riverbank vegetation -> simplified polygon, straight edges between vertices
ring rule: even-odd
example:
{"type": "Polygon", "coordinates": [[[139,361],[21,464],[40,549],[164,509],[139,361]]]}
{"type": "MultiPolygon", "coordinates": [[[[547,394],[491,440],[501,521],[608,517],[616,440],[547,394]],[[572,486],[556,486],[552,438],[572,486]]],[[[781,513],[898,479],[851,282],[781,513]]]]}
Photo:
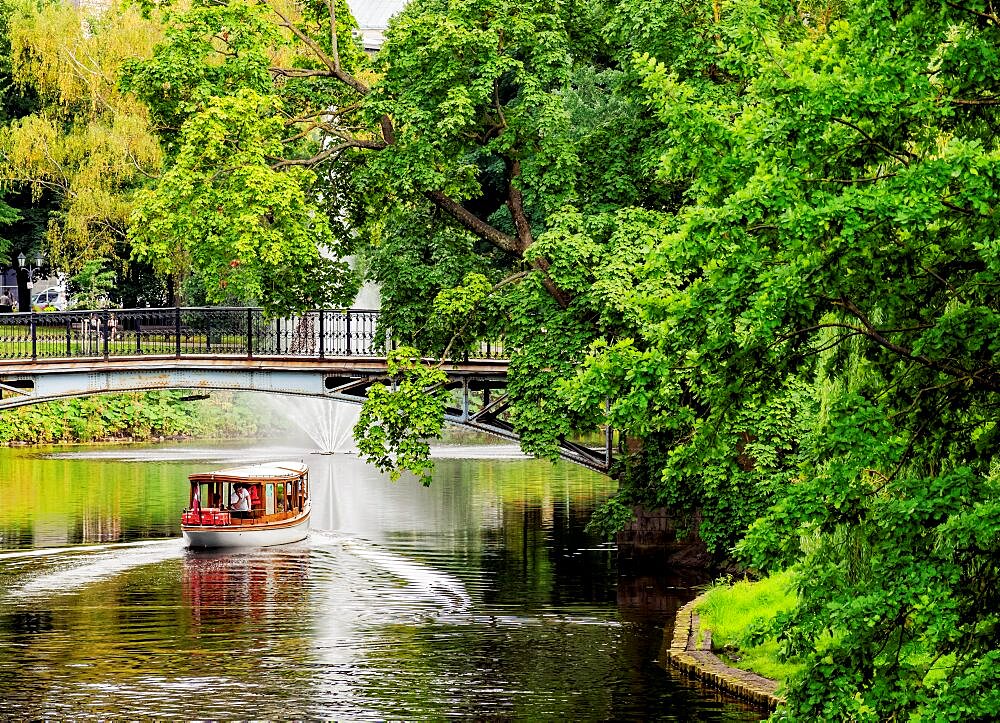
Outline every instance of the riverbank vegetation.
{"type": "Polygon", "coordinates": [[[244,395],[228,392],[215,392],[210,396],[192,402],[189,392],[175,391],[105,395],[49,402],[0,412],[0,445],[67,443],[105,441],[142,441],[180,437],[223,438],[249,438],[268,431],[265,420],[269,418],[259,403],[244,395]]]}
{"type": "Polygon", "coordinates": [[[413,0],[392,23],[381,51],[369,58],[355,42],[347,3],[195,2],[142,4],[149,29],[127,59],[116,51],[139,26],[115,7],[85,25],[60,20],[65,42],[36,31],[47,4],[18,7],[10,22],[15,82],[46,111],[16,112],[0,142],[0,174],[53,200],[48,239],[68,260],[92,257],[89,232],[128,269],[143,268],[165,287],[198,286],[209,302],[232,298],[278,311],[348,302],[360,278],[339,259],[350,252],[382,290],[382,322],[402,346],[393,353],[394,391],[372,394],[356,431],[362,451],[376,464],[426,475],[430,464],[421,437],[438,432],[443,418],[440,373],[422,361],[501,337],[511,352],[505,414],[529,453],[553,458],[559,439],[609,424],[624,437],[615,471],[621,487],[597,521],[611,531],[639,506],[670,508],[720,559],[732,555],[763,574],[796,568],[796,603],[772,628],[784,656],[803,666],[788,682],[786,715],[793,720],[1000,718],[1000,508],[997,447],[1000,400],[1000,255],[997,205],[1000,200],[1000,21],[988,0],[758,2],[413,0]],[[82,208],[74,184],[88,178],[90,148],[103,148],[99,206],[82,208]]]}
{"type": "Polygon", "coordinates": [[[760,581],[740,580],[734,582],[727,578],[709,588],[697,608],[700,622],[700,631],[710,631],[712,647],[727,663],[777,681],[784,686],[789,678],[802,672],[803,667],[800,661],[786,657],[773,630],[774,621],[781,615],[788,613],[797,604],[796,581],[793,571],[789,570],[766,577],[760,581]]]}

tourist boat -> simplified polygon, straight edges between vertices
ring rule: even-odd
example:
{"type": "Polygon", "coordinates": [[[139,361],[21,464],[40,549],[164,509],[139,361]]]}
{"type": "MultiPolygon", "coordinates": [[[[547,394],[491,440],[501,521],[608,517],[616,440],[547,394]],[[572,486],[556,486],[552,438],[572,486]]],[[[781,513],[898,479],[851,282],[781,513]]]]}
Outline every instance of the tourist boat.
{"type": "Polygon", "coordinates": [[[202,548],[268,546],[297,542],[307,537],[311,505],[309,495],[308,467],[300,462],[275,462],[189,475],[190,491],[189,505],[182,515],[182,535],[188,547],[202,548]]]}

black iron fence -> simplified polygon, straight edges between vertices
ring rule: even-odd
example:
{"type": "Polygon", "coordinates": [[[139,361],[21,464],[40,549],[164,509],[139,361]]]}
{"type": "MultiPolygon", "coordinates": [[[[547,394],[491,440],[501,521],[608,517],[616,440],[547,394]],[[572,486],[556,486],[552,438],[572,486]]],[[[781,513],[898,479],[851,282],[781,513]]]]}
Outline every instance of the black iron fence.
{"type": "MultiPolygon", "coordinates": [[[[177,358],[195,356],[294,357],[318,358],[358,356],[380,358],[393,343],[390,335],[378,328],[379,312],[371,310],[311,311],[280,318],[266,317],[260,309],[213,307],[174,307],[162,309],[109,309],[105,310],[0,314],[0,359],[44,359],[173,356],[177,358]]],[[[502,344],[484,341],[479,349],[468,353],[469,358],[505,359],[502,344]]]]}

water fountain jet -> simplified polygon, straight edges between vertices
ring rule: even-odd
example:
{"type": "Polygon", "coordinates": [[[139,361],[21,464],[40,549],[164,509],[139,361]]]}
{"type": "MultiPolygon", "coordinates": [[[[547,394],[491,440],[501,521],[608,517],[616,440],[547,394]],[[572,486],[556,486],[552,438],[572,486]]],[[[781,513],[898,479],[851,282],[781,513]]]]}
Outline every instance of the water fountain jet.
{"type": "Polygon", "coordinates": [[[357,449],[353,436],[353,429],[357,422],[360,414],[360,406],[333,400],[311,397],[299,397],[277,396],[274,399],[279,410],[305,432],[319,448],[315,454],[357,454],[357,449]]]}

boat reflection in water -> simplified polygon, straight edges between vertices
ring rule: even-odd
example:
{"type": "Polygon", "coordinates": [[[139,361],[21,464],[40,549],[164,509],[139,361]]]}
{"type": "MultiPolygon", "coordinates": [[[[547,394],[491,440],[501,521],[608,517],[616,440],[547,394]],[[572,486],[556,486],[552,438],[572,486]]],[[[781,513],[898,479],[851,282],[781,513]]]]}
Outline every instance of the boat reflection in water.
{"type": "Polygon", "coordinates": [[[310,549],[306,546],[290,545],[279,555],[270,552],[207,550],[191,550],[184,556],[182,594],[196,632],[203,626],[209,626],[215,634],[238,635],[242,638],[256,629],[263,634],[271,624],[303,605],[302,590],[308,587],[310,549]]]}
{"type": "Polygon", "coordinates": [[[303,540],[308,534],[311,505],[309,494],[308,466],[300,462],[277,462],[228,469],[191,475],[189,505],[182,514],[182,536],[189,547],[212,548],[256,547],[286,544],[303,540]]]}

